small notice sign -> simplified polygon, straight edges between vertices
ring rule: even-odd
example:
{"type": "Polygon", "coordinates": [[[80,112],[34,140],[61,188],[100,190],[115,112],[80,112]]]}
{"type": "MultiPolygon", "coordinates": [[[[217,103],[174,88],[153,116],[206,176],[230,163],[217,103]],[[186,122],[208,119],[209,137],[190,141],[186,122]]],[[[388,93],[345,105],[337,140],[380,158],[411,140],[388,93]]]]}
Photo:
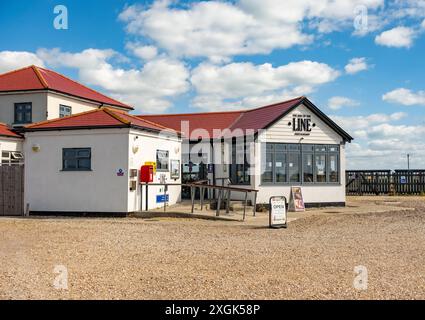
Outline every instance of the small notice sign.
{"type": "Polygon", "coordinates": [[[287,226],[287,217],[286,202],[286,198],[283,196],[273,196],[272,198],[271,196],[269,203],[270,207],[269,216],[269,224],[270,228],[286,228],[287,226]]]}
{"type": "Polygon", "coordinates": [[[168,193],[167,195],[163,195],[164,194],[160,195],[157,195],[156,198],[156,202],[159,203],[169,202],[169,197],[168,193]]]}
{"type": "Polygon", "coordinates": [[[291,187],[291,191],[289,209],[291,211],[299,212],[301,211],[305,211],[305,206],[302,193],[301,187],[291,187]]]}

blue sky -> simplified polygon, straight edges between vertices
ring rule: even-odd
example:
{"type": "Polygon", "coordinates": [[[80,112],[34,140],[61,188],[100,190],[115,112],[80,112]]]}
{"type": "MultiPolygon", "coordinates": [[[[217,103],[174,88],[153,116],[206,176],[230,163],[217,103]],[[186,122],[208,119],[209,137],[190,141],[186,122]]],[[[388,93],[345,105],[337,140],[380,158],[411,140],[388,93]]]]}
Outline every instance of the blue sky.
{"type": "Polygon", "coordinates": [[[226,110],[254,107],[304,94],[355,137],[355,141],[348,147],[348,167],[353,168],[404,168],[406,164],[406,153],[412,153],[412,167],[425,168],[425,83],[423,79],[425,65],[423,57],[425,50],[425,1],[343,0],[304,0],[290,1],[268,0],[208,1],[125,1],[115,0],[31,1],[0,1],[0,73],[33,63],[56,70],[100,91],[134,105],[139,113],[169,113],[226,110]],[[54,6],[65,5],[68,11],[68,30],[54,29],[54,6]]]}

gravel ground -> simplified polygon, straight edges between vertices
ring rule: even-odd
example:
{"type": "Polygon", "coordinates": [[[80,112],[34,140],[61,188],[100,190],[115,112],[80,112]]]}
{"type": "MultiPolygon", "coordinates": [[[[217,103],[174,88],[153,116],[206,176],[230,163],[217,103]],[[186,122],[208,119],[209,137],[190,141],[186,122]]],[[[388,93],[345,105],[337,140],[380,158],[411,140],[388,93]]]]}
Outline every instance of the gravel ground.
{"type": "Polygon", "coordinates": [[[390,213],[313,215],[293,221],[287,229],[272,230],[255,224],[232,222],[164,218],[158,219],[138,219],[134,218],[116,219],[62,218],[36,219],[0,218],[0,299],[231,299],[425,299],[425,198],[401,198],[401,206],[416,207],[414,211],[396,210],[390,213]],[[366,266],[368,273],[368,289],[360,291],[353,288],[354,266],[366,266]],[[55,265],[65,265],[68,271],[68,291],[53,288],[55,265]]]}

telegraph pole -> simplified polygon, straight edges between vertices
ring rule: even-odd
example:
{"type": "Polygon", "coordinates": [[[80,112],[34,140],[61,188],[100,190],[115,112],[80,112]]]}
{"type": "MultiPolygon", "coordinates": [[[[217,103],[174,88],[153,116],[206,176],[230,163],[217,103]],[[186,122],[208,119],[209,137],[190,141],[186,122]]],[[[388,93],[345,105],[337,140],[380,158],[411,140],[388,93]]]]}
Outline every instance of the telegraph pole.
{"type": "Polygon", "coordinates": [[[407,154],[407,160],[408,170],[410,170],[410,154],[407,154]]]}

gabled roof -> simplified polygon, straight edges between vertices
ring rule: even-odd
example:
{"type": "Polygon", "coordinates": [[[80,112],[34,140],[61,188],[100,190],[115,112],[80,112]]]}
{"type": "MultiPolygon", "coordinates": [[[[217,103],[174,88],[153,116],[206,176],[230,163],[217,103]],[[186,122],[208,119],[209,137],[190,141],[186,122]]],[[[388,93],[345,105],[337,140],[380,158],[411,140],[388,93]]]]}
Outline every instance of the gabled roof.
{"type": "Polygon", "coordinates": [[[266,129],[272,125],[292,110],[301,104],[305,105],[323,121],[339,134],[345,141],[351,141],[353,138],[322,112],[310,101],[306,97],[302,96],[297,98],[253,109],[227,112],[216,112],[206,113],[151,115],[139,115],[138,117],[142,119],[150,120],[176,130],[181,130],[181,121],[189,121],[189,134],[192,135],[193,130],[201,128],[207,131],[209,136],[199,134],[199,137],[206,138],[220,138],[213,134],[214,129],[219,129],[221,130],[228,129],[232,130],[241,129],[245,132],[252,129],[256,133],[261,129],[266,129]]]}
{"type": "MultiPolygon", "coordinates": [[[[59,130],[93,129],[100,128],[114,128],[133,127],[144,130],[157,132],[164,131],[170,131],[171,129],[159,124],[130,115],[124,111],[114,109],[105,107],[100,108],[60,118],[44,121],[28,125],[24,127],[23,131],[36,131],[59,130]]],[[[176,134],[181,134],[178,130],[176,134]]]]}
{"type": "Polygon", "coordinates": [[[99,103],[131,110],[134,108],[104,95],[54,71],[32,65],[28,67],[1,74],[0,75],[0,92],[30,91],[43,90],[49,90],[65,94],[99,103]]]}
{"type": "Polygon", "coordinates": [[[13,131],[12,130],[9,126],[3,123],[0,123],[0,136],[6,137],[19,138],[23,138],[22,136],[18,134],[13,131]]]}

